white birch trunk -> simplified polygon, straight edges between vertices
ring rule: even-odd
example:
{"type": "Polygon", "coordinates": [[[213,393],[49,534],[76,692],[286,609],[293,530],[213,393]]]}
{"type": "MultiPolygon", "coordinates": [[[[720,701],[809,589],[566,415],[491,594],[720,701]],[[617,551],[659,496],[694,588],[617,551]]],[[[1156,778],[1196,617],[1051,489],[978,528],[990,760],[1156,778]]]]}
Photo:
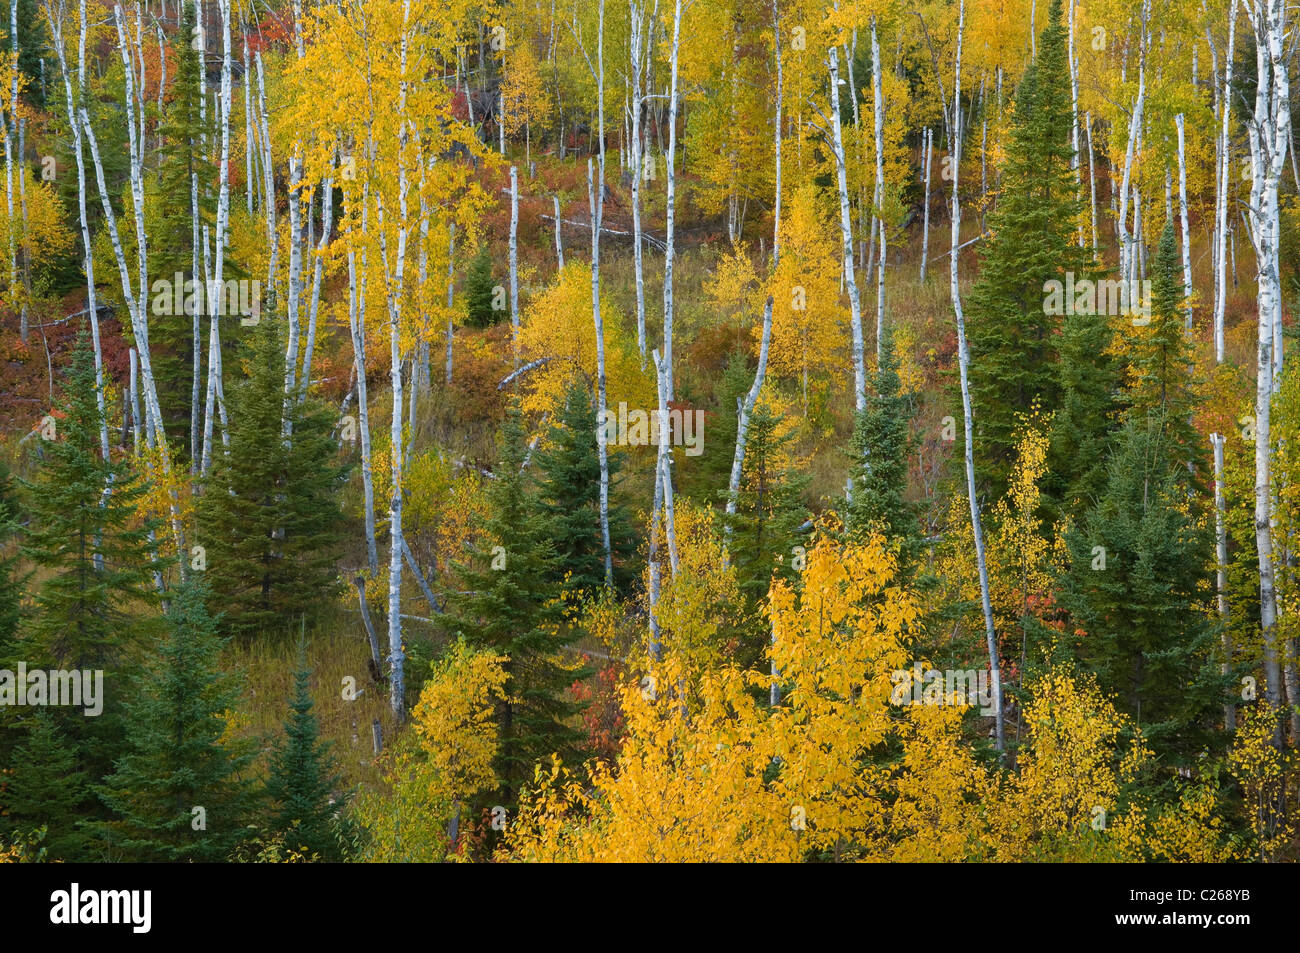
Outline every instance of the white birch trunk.
{"type": "MultiPolygon", "coordinates": [[[[754,382],[738,406],[736,446],[729,480],[726,513],[728,517],[735,516],[740,481],[742,477],[750,416],[764,384],[771,338],[774,302],[773,295],[769,294],[765,302],[758,362],[754,382]]],[[[782,193],[783,74],[779,13],[774,0],[773,11],[774,46],[776,62],[777,90],[774,138],[775,183],[772,274],[779,264],[782,193]]],[[[726,525],[727,542],[730,542],[731,529],[729,521],[726,525]]]]}
{"type": "MultiPolygon", "coordinates": [[[[509,241],[509,267],[510,301],[512,332],[517,345],[519,326],[517,258],[518,208],[518,191],[517,170],[515,166],[510,167],[510,187],[511,209],[509,241]]],[[[518,363],[518,354],[516,349],[515,358],[516,367],[518,363]]]]}
{"type": "Polygon", "coordinates": [[[837,48],[830,46],[828,53],[831,94],[830,100],[831,114],[830,118],[837,171],[842,247],[842,267],[850,301],[850,306],[854,376],[855,410],[861,412],[865,407],[865,370],[860,298],[853,269],[853,251],[845,159],[839,115],[839,77],[837,48]]]}
{"type": "MultiPolygon", "coordinates": [[[[73,151],[77,169],[78,197],[78,215],[83,251],[83,263],[87,284],[87,305],[93,345],[96,387],[96,401],[100,419],[100,441],[102,458],[106,461],[110,458],[109,438],[104,393],[103,362],[96,292],[93,249],[87,209],[87,194],[82,129],[76,115],[76,107],[65,52],[62,8],[50,3],[47,7],[47,17],[52,27],[54,44],[64,88],[67,119],[73,134],[73,151]]],[[[85,20],[85,0],[80,4],[82,20],[80,48],[84,50],[85,20]]]]}
{"type": "MultiPolygon", "coordinates": [[[[873,110],[875,145],[875,195],[874,202],[879,231],[879,262],[877,276],[877,299],[876,354],[878,364],[881,357],[881,344],[884,318],[885,298],[884,276],[887,258],[887,237],[885,223],[882,216],[884,197],[884,107],[882,85],[882,76],[876,19],[873,15],[871,22],[872,73],[874,104],[873,110]]],[[[845,263],[851,268],[851,261],[845,263]]]]}
{"type": "Polygon", "coordinates": [[[1281,309],[1278,252],[1279,222],[1278,191],[1289,141],[1289,75],[1285,57],[1286,9],[1283,0],[1253,0],[1249,8],[1256,37],[1257,79],[1254,117],[1249,132],[1252,163],[1252,197],[1249,216],[1257,263],[1258,334],[1255,439],[1255,531],[1259,570],[1261,632],[1263,637],[1267,700],[1272,706],[1280,705],[1282,697],[1281,673],[1278,646],[1272,506],[1271,403],[1280,366],[1279,346],[1281,309]]]}
{"type": "Polygon", "coordinates": [[[931,181],[931,169],[933,145],[933,131],[930,127],[925,130],[924,144],[925,151],[924,164],[923,234],[920,270],[920,280],[923,284],[926,279],[928,257],[931,181]]]}
{"type": "Polygon", "coordinates": [[[555,244],[557,259],[557,270],[563,270],[564,266],[564,259],[562,243],[562,230],[560,205],[558,195],[554,195],[553,199],[555,230],[555,244]]]}
{"type": "MultiPolygon", "coordinates": [[[[976,486],[973,453],[974,429],[969,384],[970,356],[960,295],[958,272],[961,210],[959,188],[959,164],[953,161],[950,272],[950,286],[958,338],[958,357],[963,405],[966,479],[985,625],[996,720],[995,733],[997,751],[1004,751],[1005,734],[999,653],[991,603],[984,538],[976,486]]],[[[962,130],[960,108],[962,39],[964,23],[964,0],[959,0],[952,125],[954,134],[953,153],[959,156],[962,130]]]]}
{"type": "Polygon", "coordinates": [[[1188,330],[1192,329],[1193,319],[1193,309],[1191,304],[1192,284],[1192,275],[1190,241],[1190,227],[1188,217],[1187,182],[1186,175],[1184,116],[1180,113],[1175,118],[1178,137],[1179,201],[1181,227],[1182,261],[1185,308],[1185,323],[1188,330]]]}

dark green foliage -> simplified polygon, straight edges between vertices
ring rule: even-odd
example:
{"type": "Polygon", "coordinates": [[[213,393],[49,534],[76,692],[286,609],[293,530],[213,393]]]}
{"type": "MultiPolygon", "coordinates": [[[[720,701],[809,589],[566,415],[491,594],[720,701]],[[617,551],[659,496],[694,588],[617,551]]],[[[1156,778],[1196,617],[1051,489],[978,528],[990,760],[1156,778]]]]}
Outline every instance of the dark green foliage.
{"type": "Polygon", "coordinates": [[[872,531],[880,531],[890,543],[898,547],[900,577],[909,579],[924,546],[916,508],[907,498],[908,459],[911,445],[909,426],[913,413],[910,395],[902,393],[892,331],[887,328],[881,342],[881,357],[874,383],[874,393],[868,396],[864,410],[858,414],[850,448],[852,495],[843,512],[844,529],[849,534],[859,538],[872,531]]]}
{"type": "Polygon", "coordinates": [[[472,260],[465,287],[467,322],[470,326],[484,328],[496,323],[504,313],[504,309],[498,310],[493,307],[494,290],[495,284],[492,272],[492,261],[487,245],[482,245],[472,260]]]}
{"type": "Polygon", "coordinates": [[[300,648],[299,666],[294,673],[294,697],[289,701],[290,713],[284,724],[284,733],[271,757],[271,773],[266,786],[266,792],[272,804],[272,830],[283,836],[287,847],[304,849],[327,861],[341,860],[335,815],[337,808],[331,801],[331,794],[341,785],[330,755],[330,745],[319,740],[319,729],[310,692],[310,672],[306,667],[304,654],[300,648]]]}
{"type": "Polygon", "coordinates": [[[45,461],[33,482],[23,483],[31,522],[22,547],[23,554],[43,577],[35,597],[35,608],[24,630],[24,652],[29,665],[53,664],[61,668],[101,668],[114,666],[141,632],[133,611],[155,599],[149,575],[158,566],[150,553],[153,524],[139,525],[135,508],[147,490],[124,461],[103,461],[100,445],[100,417],[96,401],[93,357],[84,332],[74,352],[64,397],[53,415],[57,439],[40,441],[45,461]]]}
{"type": "Polygon", "coordinates": [[[19,530],[18,507],[13,480],[7,466],[0,461],[0,665],[9,658],[10,650],[18,629],[23,581],[19,577],[19,568],[12,541],[19,530]]]}
{"type": "Polygon", "coordinates": [[[745,397],[753,381],[755,372],[745,352],[738,349],[731,352],[714,387],[713,407],[706,417],[708,436],[704,441],[702,454],[689,465],[674,473],[674,489],[680,495],[686,495],[702,503],[715,503],[726,498],[718,490],[728,488],[734,457],[739,400],[745,397]]]}
{"type": "Polygon", "coordinates": [[[218,656],[223,643],[205,603],[209,595],[203,582],[190,581],[173,590],[166,617],[168,634],[149,670],[139,680],[137,698],[128,708],[126,752],[97,792],[114,814],[114,820],[93,826],[106,842],[111,855],[137,861],[222,861],[243,839],[255,805],[249,770],[254,754],[252,743],[228,740],[225,713],[237,708],[240,693],[237,680],[218,669],[218,656]]]}
{"type": "Polygon", "coordinates": [[[1157,422],[1129,421],[1120,433],[1102,498],[1066,537],[1071,562],[1062,583],[1061,604],[1072,617],[1071,630],[1083,630],[1073,647],[1078,658],[1095,674],[1102,689],[1114,695],[1118,706],[1134,717],[1158,754],[1186,763],[1211,741],[1213,722],[1228,689],[1214,656],[1218,630],[1206,603],[1212,591],[1208,584],[1214,562],[1212,529],[1190,513],[1176,462],[1171,459],[1169,440],[1157,422]]]}
{"type": "MultiPolygon", "coordinates": [[[[178,313],[170,288],[181,275],[181,302],[191,297],[193,289],[183,283],[203,276],[194,274],[195,230],[210,224],[215,213],[215,198],[210,187],[217,173],[203,145],[199,90],[202,67],[200,53],[193,49],[191,38],[195,20],[194,8],[182,6],[181,20],[171,44],[176,73],[161,125],[162,142],[157,202],[157,216],[149,235],[150,265],[163,293],[150,296],[150,343],[165,429],[183,454],[188,454],[190,443],[194,318],[185,303],[178,313]],[[194,221],[194,200],[197,196],[199,224],[194,221]]],[[[222,278],[231,278],[228,268],[222,278]]]]}
{"type": "MultiPolygon", "coordinates": [[[[74,743],[59,729],[54,715],[47,709],[39,709],[28,718],[24,739],[15,749],[10,762],[11,767],[3,788],[3,809],[0,813],[0,833],[11,835],[43,825],[49,827],[45,843],[51,859],[67,861],[86,859],[87,837],[78,827],[89,792],[85,773],[78,769],[79,758],[74,743]]],[[[82,717],[81,710],[76,710],[73,717],[82,717]]]]}
{"type": "Polygon", "coordinates": [[[998,203],[991,216],[978,279],[966,301],[971,355],[971,395],[977,430],[975,449],[978,471],[994,500],[1003,494],[1014,458],[1017,415],[1030,412],[1036,400],[1048,411],[1055,409],[1060,391],[1054,368],[1058,318],[1045,313],[1045,285],[1050,280],[1064,281],[1067,271],[1079,278],[1092,275],[1091,253],[1077,247],[1075,227],[1082,208],[1072,168],[1070,92],[1060,0],[1053,0],[1036,55],[1018,89],[998,203]]]}
{"type": "MultiPolygon", "coordinates": [[[[1191,421],[1198,402],[1193,383],[1193,364],[1190,345],[1181,308],[1183,297],[1182,274],[1171,221],[1165,225],[1152,265],[1152,293],[1151,324],[1147,333],[1140,337],[1133,360],[1135,380],[1127,396],[1128,416],[1137,419],[1160,420],[1164,426],[1169,450],[1187,478],[1204,473],[1202,442],[1191,421]]],[[[1196,488],[1203,489],[1203,479],[1197,479],[1196,488]]]]}
{"type": "Polygon", "coordinates": [[[205,548],[208,582],[224,613],[223,628],[237,634],[284,630],[305,620],[309,626],[338,591],[336,563],[342,518],[337,496],[346,469],[338,463],[329,412],[312,400],[288,403],[289,437],[284,434],[284,347],[270,322],[263,322],[254,338],[250,377],[233,388],[230,395],[230,444],[223,454],[218,446],[196,510],[198,530],[195,542],[205,548]]]}
{"type": "Polygon", "coordinates": [[[1060,390],[1059,402],[1051,422],[1047,472],[1042,486],[1048,524],[1077,521],[1100,493],[1106,478],[1105,459],[1118,423],[1119,374],[1115,362],[1108,353],[1112,335],[1107,315],[1075,314],[1065,316],[1059,341],[1059,361],[1055,370],[1060,390]]]}
{"type": "Polygon", "coordinates": [[[508,656],[506,689],[510,699],[499,708],[500,747],[496,764],[501,796],[508,804],[533,777],[533,764],[557,752],[567,761],[577,756],[583,733],[571,726],[580,708],[564,694],[568,686],[588,673],[570,669],[561,653],[568,640],[562,621],[558,589],[553,583],[559,562],[544,518],[530,492],[522,465],[526,451],[520,410],[512,403],[502,426],[498,462],[486,487],[490,514],[483,526],[483,538],[468,562],[457,567],[464,593],[454,603],[451,624],[472,645],[508,656]]]}
{"type": "MultiPolygon", "coordinates": [[[[606,584],[603,538],[600,517],[600,473],[596,428],[597,418],[586,387],[575,379],[568,390],[561,413],[548,430],[546,445],[534,454],[530,468],[536,468],[538,506],[557,557],[556,566],[548,581],[574,595],[593,595],[606,584]]],[[[612,495],[620,464],[619,455],[610,453],[608,460],[611,493],[608,514],[616,589],[625,590],[631,578],[628,563],[635,546],[626,511],[614,502],[612,495]]]]}
{"type": "Polygon", "coordinates": [[[736,512],[722,520],[730,533],[729,554],[751,624],[749,632],[741,633],[734,661],[746,670],[761,666],[770,629],[760,607],[775,577],[792,582],[797,574],[794,566],[797,546],[806,546],[808,533],[804,526],[810,515],[801,495],[811,479],[781,462],[793,435],[777,433],[781,420],[761,399],[751,412],[742,475],[736,498],[736,512]]]}

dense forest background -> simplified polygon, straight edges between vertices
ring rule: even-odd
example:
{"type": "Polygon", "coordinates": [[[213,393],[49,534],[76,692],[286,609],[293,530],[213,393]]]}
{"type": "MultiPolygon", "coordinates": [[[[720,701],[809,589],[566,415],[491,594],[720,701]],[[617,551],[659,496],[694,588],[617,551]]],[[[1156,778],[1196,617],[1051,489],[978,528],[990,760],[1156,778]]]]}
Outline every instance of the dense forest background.
{"type": "Polygon", "coordinates": [[[0,860],[531,860],[1295,860],[1300,769],[1300,374],[1285,359],[1300,282],[1300,170],[1290,118],[1297,23],[1283,0],[837,0],[610,0],[309,2],[10,0],[0,81],[6,193],[0,227],[0,860]],[[54,697],[67,673],[99,673],[101,712],[54,697]]]}

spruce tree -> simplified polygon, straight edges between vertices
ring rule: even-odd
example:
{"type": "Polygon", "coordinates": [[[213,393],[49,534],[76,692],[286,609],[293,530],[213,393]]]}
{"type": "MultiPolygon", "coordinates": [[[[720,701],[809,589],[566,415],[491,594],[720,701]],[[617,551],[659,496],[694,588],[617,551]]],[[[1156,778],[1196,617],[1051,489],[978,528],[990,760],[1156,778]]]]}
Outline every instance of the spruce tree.
{"type": "Polygon", "coordinates": [[[903,394],[891,329],[886,328],[881,343],[881,357],[874,381],[874,393],[868,396],[864,409],[857,416],[850,449],[852,488],[851,498],[843,508],[844,529],[850,535],[859,538],[872,531],[880,531],[889,542],[898,546],[900,578],[910,577],[920,556],[923,544],[916,508],[907,498],[908,461],[911,443],[909,426],[913,413],[910,395],[903,394]]]}
{"type": "MultiPolygon", "coordinates": [[[[567,390],[563,409],[549,429],[546,444],[534,454],[531,465],[536,468],[538,506],[557,559],[549,581],[574,596],[593,595],[605,585],[604,545],[600,517],[600,473],[596,432],[596,414],[586,387],[575,377],[567,390]]],[[[625,509],[611,499],[608,514],[616,589],[624,590],[632,578],[627,564],[635,547],[625,509]]],[[[620,466],[619,454],[610,454],[608,464],[611,489],[615,486],[620,466]]]]}
{"type": "Polygon", "coordinates": [[[779,433],[780,417],[772,412],[770,405],[760,398],[751,413],[741,482],[737,491],[735,513],[722,519],[730,533],[729,554],[747,612],[746,631],[740,632],[734,661],[746,671],[761,665],[771,629],[761,609],[774,577],[794,582],[795,547],[807,544],[807,531],[802,528],[809,516],[802,496],[811,478],[799,472],[789,461],[791,433],[779,433]]]}
{"type": "Polygon", "coordinates": [[[744,398],[751,386],[755,372],[746,353],[739,348],[730,352],[714,387],[713,406],[707,415],[708,438],[703,443],[703,453],[693,461],[692,465],[674,473],[674,489],[678,493],[703,503],[725,502],[725,494],[719,495],[719,488],[729,486],[734,457],[738,416],[738,402],[744,398]]]}
{"type": "Polygon", "coordinates": [[[266,791],[272,806],[272,830],[284,837],[286,846],[313,852],[327,862],[341,859],[335,816],[337,808],[331,802],[331,793],[341,785],[330,755],[330,744],[320,741],[318,724],[310,691],[311,672],[306,666],[304,650],[300,647],[298,665],[294,673],[294,694],[289,703],[291,712],[284,722],[284,735],[272,753],[266,791]]]}
{"type": "Polygon", "coordinates": [[[494,324],[503,314],[493,308],[494,284],[492,269],[492,261],[487,245],[483,244],[471,261],[470,269],[466,282],[465,292],[468,324],[473,327],[484,328],[494,324]]]}
{"type": "MultiPolygon", "coordinates": [[[[211,222],[215,213],[215,200],[210,187],[217,174],[204,146],[200,107],[201,53],[193,48],[194,8],[181,4],[180,22],[170,45],[176,73],[160,126],[161,145],[156,219],[149,234],[150,264],[155,276],[165,282],[158,295],[150,294],[150,343],[165,428],[183,454],[190,449],[191,404],[193,373],[193,314],[177,309],[170,289],[179,273],[183,281],[204,279],[193,272],[194,250],[193,190],[197,184],[200,227],[211,222]]],[[[182,286],[181,301],[193,300],[182,286]]],[[[228,266],[224,278],[232,277],[228,266]]]]}
{"type": "Polygon", "coordinates": [[[33,481],[20,481],[26,495],[30,526],[22,542],[22,553],[43,579],[36,592],[34,610],[23,631],[27,662],[64,668],[113,668],[140,633],[134,611],[155,601],[150,572],[159,566],[151,554],[150,534],[158,524],[138,519],[138,506],[148,489],[124,461],[103,460],[100,445],[100,416],[96,400],[93,358],[84,331],[75,347],[63,397],[52,416],[55,440],[41,438],[40,447],[45,460],[33,481]]]}
{"type": "Polygon", "coordinates": [[[1102,497],[1066,536],[1070,564],[1062,583],[1061,604],[1071,615],[1070,631],[1080,632],[1072,648],[1078,659],[1096,674],[1102,688],[1116,697],[1119,706],[1133,716],[1156,752],[1187,763],[1212,740],[1213,727],[1228,689],[1227,678],[1220,674],[1216,655],[1217,627],[1208,605],[1214,559],[1213,529],[1189,511],[1168,437],[1155,422],[1129,420],[1120,433],[1102,497]]]}
{"type": "Polygon", "coordinates": [[[19,513],[15,486],[8,466],[0,460],[0,666],[9,659],[21,615],[20,609],[24,580],[20,578],[20,570],[12,542],[19,531],[19,513]]]}
{"type": "MultiPolygon", "coordinates": [[[[122,733],[121,702],[141,646],[148,643],[157,623],[145,613],[157,600],[151,573],[162,568],[150,537],[158,523],[139,517],[139,507],[148,488],[124,460],[102,459],[93,359],[87,335],[82,332],[74,349],[62,398],[51,416],[55,439],[38,444],[45,461],[31,482],[21,481],[29,523],[19,550],[40,581],[7,660],[24,660],[29,667],[102,671],[103,715],[84,718],[79,710],[60,710],[54,715],[58,730],[76,752],[78,769],[97,780],[107,772],[120,748],[122,733]]],[[[88,817],[99,807],[87,797],[88,817]]]]}
{"type": "Polygon", "coordinates": [[[192,578],[172,591],[166,618],[168,633],[156,660],[139,679],[137,700],[130,704],[125,752],[97,793],[114,814],[113,820],[94,825],[112,856],[139,861],[222,861],[243,840],[255,806],[254,793],[248,773],[254,754],[252,743],[229,740],[226,714],[237,707],[240,692],[236,679],[218,669],[218,655],[225,641],[216,634],[216,623],[205,604],[209,594],[204,582],[192,578]]]}
{"type": "Polygon", "coordinates": [[[482,527],[483,537],[468,562],[457,566],[463,592],[454,606],[451,625],[469,644],[507,656],[507,698],[498,711],[500,744],[496,764],[500,797],[508,804],[533,777],[534,764],[558,753],[568,761],[578,755],[583,734],[572,725],[580,707],[565,695],[567,687],[588,673],[568,667],[560,653],[568,640],[562,624],[559,590],[553,583],[558,562],[545,517],[539,510],[522,467],[526,452],[521,415],[517,403],[511,403],[502,426],[498,461],[487,487],[489,515],[482,527]]]}
{"type": "Polygon", "coordinates": [[[284,348],[271,322],[263,322],[254,336],[250,378],[232,388],[230,445],[216,454],[196,510],[198,531],[194,542],[204,547],[207,580],[223,611],[223,629],[236,634],[284,630],[305,620],[308,625],[326,608],[338,590],[335,561],[339,549],[341,514],[337,496],[347,469],[337,462],[337,448],[331,438],[331,419],[324,407],[309,399],[301,404],[284,400],[284,348]],[[286,412],[290,426],[287,435],[284,426],[286,412]]]}
{"type": "MultiPolygon", "coordinates": [[[[1157,422],[1166,432],[1169,451],[1189,479],[1203,473],[1201,441],[1191,422],[1198,400],[1194,387],[1191,348],[1184,325],[1182,276],[1172,222],[1168,222],[1162,234],[1152,265],[1151,323],[1137,339],[1133,362],[1133,382],[1128,392],[1126,416],[1136,420],[1149,419],[1157,422]]],[[[1202,490],[1202,479],[1195,483],[1202,490]]]]}
{"type": "Polygon", "coordinates": [[[59,729],[55,715],[46,709],[38,709],[36,714],[28,717],[23,739],[14,750],[5,782],[0,788],[0,834],[12,835],[46,825],[48,829],[44,844],[51,859],[63,861],[87,860],[87,837],[78,822],[86,816],[85,803],[89,794],[86,773],[78,768],[80,760],[75,743],[59,729]]]}
{"type": "Polygon", "coordinates": [[[1058,317],[1046,313],[1044,287],[1052,280],[1064,282],[1068,271],[1078,278],[1091,277],[1091,253],[1077,247],[1076,228],[1082,208],[1072,167],[1070,89],[1060,0],[1051,0],[1047,27],[1042,31],[1035,58],[1018,88],[998,203],[989,220],[989,230],[977,280],[966,302],[971,356],[970,390],[976,427],[975,448],[977,467],[993,498],[1001,497],[1014,459],[1017,415],[1029,413],[1037,400],[1046,411],[1056,408],[1059,392],[1054,366],[1058,317]]]}

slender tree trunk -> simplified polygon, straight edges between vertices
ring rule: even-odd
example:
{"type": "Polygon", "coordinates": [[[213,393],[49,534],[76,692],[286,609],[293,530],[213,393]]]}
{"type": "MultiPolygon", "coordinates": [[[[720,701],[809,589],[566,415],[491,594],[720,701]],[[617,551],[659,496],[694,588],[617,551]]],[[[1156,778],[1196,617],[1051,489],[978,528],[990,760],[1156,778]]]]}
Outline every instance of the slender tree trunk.
{"type": "MultiPolygon", "coordinates": [[[[83,264],[87,285],[87,304],[94,356],[96,387],[96,402],[100,418],[100,442],[102,458],[106,461],[111,457],[104,392],[103,361],[95,282],[94,259],[87,205],[87,193],[82,128],[77,119],[75,102],[66,60],[63,33],[63,10],[51,3],[47,5],[47,16],[53,30],[54,45],[64,88],[67,118],[73,134],[73,149],[77,170],[78,214],[83,254],[83,264]]],[[[80,5],[82,21],[79,48],[84,52],[86,23],[85,18],[85,0],[80,5]]],[[[79,76],[84,78],[84,62],[79,66],[79,76]]],[[[85,90],[79,88],[79,96],[84,100],[85,90]]]]}
{"type": "MultiPolygon", "coordinates": [[[[1252,187],[1250,223],[1257,264],[1258,339],[1255,438],[1255,531],[1259,570],[1260,605],[1267,701],[1274,706],[1281,705],[1282,689],[1277,626],[1277,600],[1274,565],[1271,406],[1280,367],[1279,342],[1281,309],[1278,250],[1279,228],[1278,192],[1289,140],[1289,76],[1285,55],[1286,9],[1283,0],[1258,0],[1250,9],[1256,37],[1257,75],[1254,119],[1249,134],[1252,162],[1252,187]]],[[[1280,722],[1275,741],[1282,745],[1280,722]]]]}
{"type": "Polygon", "coordinates": [[[1180,112],[1175,118],[1178,136],[1179,200],[1181,227],[1183,279],[1185,306],[1185,319],[1186,327],[1190,332],[1193,322],[1193,309],[1191,304],[1192,286],[1192,275],[1186,175],[1184,117],[1180,112]]]}
{"type": "Polygon", "coordinates": [[[453,349],[454,319],[452,315],[454,300],[455,222],[449,224],[447,301],[448,315],[446,338],[445,373],[445,383],[447,387],[451,386],[453,379],[453,349]]]}
{"type": "Polygon", "coordinates": [[[515,363],[518,367],[517,340],[519,329],[517,262],[518,204],[518,192],[517,169],[511,165],[510,175],[511,211],[509,241],[509,266],[510,300],[512,332],[516,343],[515,363]]]}
{"type": "MultiPolygon", "coordinates": [[[[730,518],[736,514],[738,492],[743,470],[750,416],[764,384],[771,338],[774,303],[773,295],[769,294],[765,300],[758,363],[753,384],[738,405],[736,446],[729,480],[726,513],[730,518]]],[[[776,112],[774,126],[774,147],[775,183],[772,263],[771,274],[779,266],[782,192],[783,73],[781,51],[780,18],[777,0],[773,0],[773,28],[777,83],[776,112]]],[[[731,526],[728,520],[725,531],[729,544],[731,535],[731,526]]]]}
{"type": "Polygon", "coordinates": [[[302,372],[299,387],[299,401],[305,400],[309,391],[317,330],[318,313],[324,270],[324,255],[329,245],[333,223],[333,176],[324,180],[322,202],[322,234],[316,250],[309,314],[309,320],[303,359],[302,372]]]}
{"type": "Polygon", "coordinates": [[[927,127],[924,136],[925,155],[924,160],[923,224],[923,235],[920,270],[920,281],[924,284],[926,277],[928,257],[931,183],[931,166],[933,146],[933,130],[927,127]]]}
{"type": "MultiPolygon", "coordinates": [[[[644,162],[642,131],[643,87],[646,55],[645,46],[645,0],[630,0],[630,33],[629,38],[631,89],[631,194],[633,229],[633,255],[636,295],[638,348],[644,364],[647,346],[645,316],[645,300],[640,193],[644,162]]],[[[558,198],[556,198],[557,257],[562,259],[559,243],[559,221],[558,198]]]]}
{"type": "Polygon", "coordinates": [[[1139,43],[1140,48],[1138,88],[1130,120],[1125,158],[1119,196],[1119,212],[1117,219],[1120,247],[1120,276],[1122,280],[1129,280],[1134,274],[1134,258],[1133,239],[1128,230],[1127,221],[1131,180],[1135,150],[1140,134],[1145,96],[1145,75],[1147,26],[1150,9],[1150,0],[1144,0],[1143,4],[1139,43]]]}
{"type": "Polygon", "coordinates": [[[873,15],[871,19],[871,48],[873,64],[872,71],[874,104],[873,111],[876,154],[875,159],[875,194],[874,203],[879,226],[879,240],[880,253],[877,278],[876,356],[878,365],[881,358],[881,343],[883,331],[885,300],[885,286],[884,281],[887,258],[887,239],[886,226],[882,216],[884,197],[884,106],[882,86],[882,76],[876,19],[873,15]]]}
{"type": "MultiPolygon", "coordinates": [[[[966,479],[985,625],[996,720],[996,749],[1004,751],[1005,735],[999,652],[991,604],[984,538],[976,486],[973,452],[974,429],[969,384],[970,356],[960,295],[958,272],[961,212],[959,186],[959,163],[953,162],[950,273],[950,290],[953,302],[958,341],[958,358],[963,406],[966,479]]],[[[961,129],[960,97],[961,85],[961,57],[964,20],[964,0],[959,0],[952,125],[954,133],[954,156],[960,153],[961,129]]]]}
{"type": "Polygon", "coordinates": [[[852,355],[854,375],[855,410],[860,413],[865,407],[865,369],[860,299],[853,267],[853,252],[845,160],[839,115],[840,108],[838,58],[838,50],[832,45],[828,52],[831,93],[831,112],[830,121],[833,137],[834,156],[836,160],[842,246],[842,268],[849,295],[852,337],[852,355]]]}
{"type": "Polygon", "coordinates": [[[554,195],[553,199],[555,230],[555,245],[557,257],[557,270],[563,270],[564,266],[564,259],[562,241],[562,229],[560,205],[558,195],[554,195]]]}

